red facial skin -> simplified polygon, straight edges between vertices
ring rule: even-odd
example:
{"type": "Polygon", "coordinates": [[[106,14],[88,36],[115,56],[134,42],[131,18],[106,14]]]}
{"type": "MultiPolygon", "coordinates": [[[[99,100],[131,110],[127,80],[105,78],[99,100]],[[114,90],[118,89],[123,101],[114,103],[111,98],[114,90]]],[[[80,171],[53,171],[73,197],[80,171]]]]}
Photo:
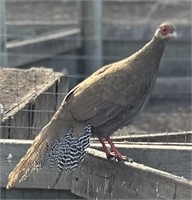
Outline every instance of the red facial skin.
{"type": "Polygon", "coordinates": [[[165,36],[165,35],[172,34],[174,30],[172,26],[171,25],[163,24],[161,25],[160,26],[161,34],[165,36]]]}

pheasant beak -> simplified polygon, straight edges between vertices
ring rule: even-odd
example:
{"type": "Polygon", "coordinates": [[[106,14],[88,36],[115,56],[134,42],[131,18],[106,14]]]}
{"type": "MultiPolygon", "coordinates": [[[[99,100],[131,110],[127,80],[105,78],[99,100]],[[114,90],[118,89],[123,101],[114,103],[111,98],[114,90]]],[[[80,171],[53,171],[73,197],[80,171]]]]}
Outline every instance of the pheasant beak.
{"type": "Polygon", "coordinates": [[[175,32],[173,32],[168,35],[172,38],[178,38],[178,36],[177,32],[173,31],[175,32]]]}

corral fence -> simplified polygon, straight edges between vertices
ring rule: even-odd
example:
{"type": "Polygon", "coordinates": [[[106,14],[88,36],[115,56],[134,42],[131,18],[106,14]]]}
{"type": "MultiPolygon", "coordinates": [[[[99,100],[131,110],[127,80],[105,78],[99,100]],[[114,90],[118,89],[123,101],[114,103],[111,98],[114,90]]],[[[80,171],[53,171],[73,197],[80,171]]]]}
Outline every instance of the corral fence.
{"type": "Polygon", "coordinates": [[[192,186],[191,179],[191,146],[192,142],[191,123],[191,1],[166,1],[140,0],[134,1],[124,0],[7,0],[0,0],[0,41],[1,45],[0,54],[0,131],[1,195],[2,199],[52,198],[61,198],[68,199],[72,198],[103,199],[123,198],[150,199],[190,199],[192,186]],[[57,173],[44,168],[39,174],[34,173],[27,181],[17,185],[15,189],[9,191],[5,190],[8,174],[28,148],[34,138],[42,127],[50,120],[62,101],[68,90],[74,86],[88,75],[103,65],[125,58],[143,46],[153,35],[156,28],[162,21],[169,21],[174,24],[175,29],[178,33],[178,38],[170,42],[163,56],[155,89],[147,106],[135,123],[129,127],[117,133],[114,141],[124,154],[133,157],[135,162],[122,164],[108,162],[100,151],[100,147],[94,138],[91,142],[91,147],[85,160],[76,172],[63,175],[60,181],[54,190],[46,190],[57,173]]]}

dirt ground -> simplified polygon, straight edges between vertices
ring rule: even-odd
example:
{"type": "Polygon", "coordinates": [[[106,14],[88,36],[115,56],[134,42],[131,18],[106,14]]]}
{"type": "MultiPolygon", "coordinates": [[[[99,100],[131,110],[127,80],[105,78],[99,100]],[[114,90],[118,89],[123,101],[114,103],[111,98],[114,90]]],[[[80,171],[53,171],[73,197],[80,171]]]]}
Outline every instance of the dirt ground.
{"type": "Polygon", "coordinates": [[[31,68],[27,70],[23,70],[11,68],[0,68],[0,104],[2,104],[4,108],[4,112],[10,110],[16,106],[20,103],[26,98],[26,96],[33,92],[38,92],[45,87],[51,82],[58,76],[62,73],[56,73],[51,70],[52,69],[42,68],[31,68]]]}
{"type": "Polygon", "coordinates": [[[188,100],[161,99],[162,100],[151,100],[145,108],[140,113],[137,117],[134,122],[127,127],[124,127],[123,129],[116,132],[115,135],[127,135],[133,133],[144,133],[165,132],[190,131],[192,130],[192,107],[191,102],[192,101],[188,100]]]}

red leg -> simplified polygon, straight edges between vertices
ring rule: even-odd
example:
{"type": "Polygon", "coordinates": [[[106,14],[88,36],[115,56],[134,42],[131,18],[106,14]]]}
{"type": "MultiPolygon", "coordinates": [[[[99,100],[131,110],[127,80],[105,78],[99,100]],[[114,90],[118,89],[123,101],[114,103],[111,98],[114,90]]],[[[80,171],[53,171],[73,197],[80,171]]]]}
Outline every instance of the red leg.
{"type": "Polygon", "coordinates": [[[113,154],[108,150],[104,140],[104,138],[100,137],[98,138],[100,143],[101,143],[104,150],[106,154],[107,158],[111,158],[114,157],[114,154],[113,154]]]}
{"type": "Polygon", "coordinates": [[[106,137],[106,139],[110,145],[111,147],[111,151],[114,152],[115,155],[114,155],[118,160],[122,160],[123,161],[127,160],[127,157],[122,155],[121,154],[117,148],[115,146],[112,140],[108,137],[107,139],[106,137]]]}

